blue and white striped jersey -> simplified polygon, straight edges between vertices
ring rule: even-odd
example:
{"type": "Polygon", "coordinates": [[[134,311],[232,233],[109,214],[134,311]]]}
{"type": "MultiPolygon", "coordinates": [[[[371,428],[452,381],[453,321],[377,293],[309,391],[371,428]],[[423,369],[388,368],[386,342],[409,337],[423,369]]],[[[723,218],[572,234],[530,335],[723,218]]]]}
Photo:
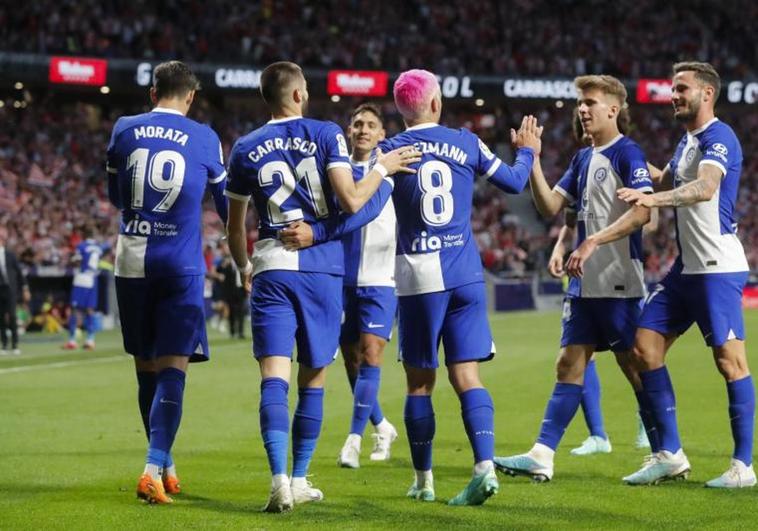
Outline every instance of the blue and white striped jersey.
{"type": "Polygon", "coordinates": [[[395,269],[397,293],[401,296],[444,291],[471,283],[483,281],[483,267],[470,224],[475,177],[485,174],[489,181],[509,193],[518,193],[523,190],[533,163],[532,149],[519,149],[514,167],[505,166],[473,133],[465,129],[451,129],[435,123],[418,124],[378,145],[385,153],[401,146],[414,145],[422,154],[421,162],[413,166],[418,172],[414,174],[398,174],[394,176],[395,186],[392,195],[397,218],[398,232],[395,269]]]}
{"type": "Polygon", "coordinates": [[[252,258],[254,274],[269,270],[285,270],[328,273],[344,275],[344,263],[342,243],[338,240],[326,241],[298,251],[287,251],[277,237],[277,232],[294,221],[303,220],[311,224],[337,218],[340,212],[327,173],[331,167],[350,167],[346,143],[341,129],[336,124],[302,117],[291,117],[271,121],[238,140],[230,156],[229,179],[225,195],[234,199],[246,201],[252,198],[260,219],[259,228],[260,240],[256,242],[252,258]]]}
{"type": "Polygon", "coordinates": [[[137,278],[195,275],[205,274],[205,263],[202,256],[202,201],[206,188],[210,186],[220,216],[226,221],[226,203],[223,194],[226,173],[219,138],[213,130],[184,116],[173,109],[156,108],[148,113],[120,118],[115,124],[108,149],[107,164],[110,201],[123,211],[116,251],[115,276],[137,278]]]}
{"type": "MultiPolygon", "coordinates": [[[[578,246],[589,236],[598,232],[613,223],[631,207],[617,197],[617,189],[627,187],[647,192],[653,192],[652,183],[643,151],[634,141],[620,134],[615,139],[603,146],[582,148],[573,158],[568,169],[553,189],[563,195],[577,212],[578,246]]],[[[568,293],[570,296],[590,298],[632,298],[643,297],[646,292],[643,275],[641,229],[624,238],[599,246],[585,264],[583,278],[570,278],[568,293]]]]}
{"type": "MultiPolygon", "coordinates": [[[[344,285],[354,287],[382,286],[395,287],[395,279],[396,219],[393,202],[388,201],[384,206],[380,214],[372,221],[360,229],[345,235],[342,240],[345,254],[345,272],[344,285]]],[[[351,159],[353,176],[356,181],[361,180],[368,171],[370,162],[356,162],[351,159]]]]}
{"type": "Polygon", "coordinates": [[[684,134],[669,165],[676,188],[697,179],[698,167],[709,164],[721,169],[722,175],[721,185],[710,200],[683,207],[676,208],[677,241],[683,266],[683,274],[721,273],[740,272],[749,270],[743,247],[737,236],[737,222],[735,211],[743,156],[740,143],[730,126],[715,118],[697,130],[684,134]]]}

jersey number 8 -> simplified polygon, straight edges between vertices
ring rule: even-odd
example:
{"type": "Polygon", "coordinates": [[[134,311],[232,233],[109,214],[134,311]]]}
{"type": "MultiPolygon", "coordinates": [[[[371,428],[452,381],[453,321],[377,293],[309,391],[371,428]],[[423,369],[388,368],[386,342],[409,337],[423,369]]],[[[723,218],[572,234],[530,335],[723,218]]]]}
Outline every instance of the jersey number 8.
{"type": "Polygon", "coordinates": [[[418,183],[422,192],[421,205],[421,216],[427,224],[433,226],[440,226],[448,224],[453,217],[454,209],[454,199],[451,191],[453,183],[452,173],[448,164],[433,159],[421,165],[418,172],[418,183]]]}

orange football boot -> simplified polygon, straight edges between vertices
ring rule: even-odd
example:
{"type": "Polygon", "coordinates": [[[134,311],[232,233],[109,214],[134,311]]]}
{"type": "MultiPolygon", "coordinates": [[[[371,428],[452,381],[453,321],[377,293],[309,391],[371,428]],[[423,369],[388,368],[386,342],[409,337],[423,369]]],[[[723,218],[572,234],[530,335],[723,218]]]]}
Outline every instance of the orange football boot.
{"type": "Polygon", "coordinates": [[[173,495],[181,493],[181,488],[179,478],[175,476],[164,475],[162,479],[164,488],[166,493],[173,495]]]}
{"type": "Polygon", "coordinates": [[[137,488],[137,494],[138,498],[146,500],[149,504],[168,504],[173,503],[173,499],[166,495],[163,484],[160,480],[155,480],[148,474],[143,474],[140,478],[137,488]]]}

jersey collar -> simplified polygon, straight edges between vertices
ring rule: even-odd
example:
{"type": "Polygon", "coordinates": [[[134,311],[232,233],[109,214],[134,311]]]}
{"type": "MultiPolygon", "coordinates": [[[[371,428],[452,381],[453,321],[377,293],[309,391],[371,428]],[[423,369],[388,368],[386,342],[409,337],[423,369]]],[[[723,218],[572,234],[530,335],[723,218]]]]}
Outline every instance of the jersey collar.
{"type": "Polygon", "coordinates": [[[625,135],[619,134],[614,139],[607,143],[601,146],[597,146],[593,148],[594,153],[599,153],[607,149],[619,141],[625,135]]]}
{"type": "Polygon", "coordinates": [[[694,136],[699,134],[706,130],[709,127],[719,119],[715,117],[714,117],[699,128],[690,132],[688,132],[688,134],[694,136]]]}
{"type": "Polygon", "coordinates": [[[364,161],[358,161],[354,159],[351,154],[349,161],[350,159],[350,163],[354,165],[368,167],[370,160],[364,161]]]}
{"type": "Polygon", "coordinates": [[[161,107],[154,107],[151,112],[159,112],[173,114],[183,116],[183,115],[180,111],[173,109],[161,107]]]}
{"type": "Polygon", "coordinates": [[[290,116],[292,117],[288,117],[277,119],[272,119],[267,122],[269,124],[276,124],[286,122],[303,118],[302,116],[290,116]]]}
{"type": "Polygon", "coordinates": [[[417,124],[417,125],[410,127],[407,128],[406,131],[412,131],[416,130],[427,129],[433,127],[439,126],[439,124],[437,123],[431,122],[427,122],[425,123],[417,124]]]}

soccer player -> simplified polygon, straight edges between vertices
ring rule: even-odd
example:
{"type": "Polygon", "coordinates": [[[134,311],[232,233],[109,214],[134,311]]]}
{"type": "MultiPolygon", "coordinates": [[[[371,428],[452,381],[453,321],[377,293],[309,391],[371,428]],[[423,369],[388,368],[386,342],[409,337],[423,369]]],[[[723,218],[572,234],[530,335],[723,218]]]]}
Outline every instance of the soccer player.
{"type": "Polygon", "coordinates": [[[71,311],[68,324],[69,338],[62,348],[69,350],[77,349],[76,334],[79,325],[82,323],[87,335],[83,346],[84,350],[93,350],[95,346],[95,325],[94,316],[98,303],[98,287],[97,283],[99,271],[99,262],[104,250],[94,237],[93,231],[88,227],[83,230],[85,239],[77,247],[71,262],[79,269],[74,276],[70,300],[71,311]]]}
{"type": "MultiPolygon", "coordinates": [[[[592,137],[592,146],[581,149],[574,157],[567,171],[552,190],[548,186],[537,158],[530,179],[533,197],[538,211],[545,217],[553,216],[570,204],[576,209],[579,233],[578,246],[570,258],[566,268],[571,278],[563,310],[561,347],[556,367],[557,381],[547,407],[539,435],[532,449],[525,454],[494,459],[499,469],[511,474],[527,475],[538,481],[550,481],[554,471],[554,454],[565,431],[581,403],[586,366],[596,351],[613,350],[621,368],[634,387],[639,390],[640,386],[630,360],[641,299],[645,293],[640,228],[650,220],[650,209],[643,207],[629,207],[614,196],[621,184],[646,192],[652,192],[652,183],[643,152],[636,143],[619,133],[617,117],[626,104],[626,88],[614,76],[593,76],[576,77],[578,110],[584,131],[592,137]]],[[[645,420],[646,405],[640,400],[640,410],[645,420]]]]}
{"type": "Polygon", "coordinates": [[[107,162],[109,199],[122,213],[115,260],[116,287],[125,351],[134,356],[139,387],[138,401],[149,443],[145,469],[137,488],[137,495],[151,503],[164,504],[173,502],[168,495],[180,491],[171,451],[181,418],[185,376],[189,362],[207,361],[209,354],[205,325],[203,292],[205,265],[202,254],[201,227],[202,201],[206,189],[210,188],[220,217],[226,221],[226,200],[223,195],[226,173],[224,168],[220,140],[211,129],[186,117],[200,84],[186,65],[177,60],[156,65],[150,96],[155,106],[151,112],[121,118],[115,123],[108,151],[107,162]]]}
{"type": "Polygon", "coordinates": [[[632,204],[647,207],[675,207],[679,256],[664,280],[656,286],[647,299],[636,336],[634,354],[639,365],[643,391],[650,403],[652,415],[661,440],[661,449],[639,471],[624,478],[628,484],[655,484],[661,481],[688,476],[690,465],[682,449],[677,427],[675,395],[665,362],[665,355],[678,336],[696,322],[706,343],[711,349],[718,369],[726,381],[734,449],[730,466],[724,474],[706,483],[707,487],[728,488],[751,487],[757,483],[752,464],[755,394],[745,351],[745,333],[741,304],[742,292],[748,276],[748,266],[743,248],[738,238],[735,211],[742,161],[741,146],[732,129],[715,117],[714,107],[720,93],[720,77],[711,64],[699,62],[683,62],[673,65],[672,101],[675,118],[684,124],[686,132],[676,149],[673,159],[663,171],[663,183],[673,182],[673,190],[644,195],[630,188],[619,189],[618,197],[632,204]]]}
{"type": "MultiPolygon", "coordinates": [[[[397,298],[395,294],[394,268],[396,216],[392,202],[388,201],[377,218],[359,230],[351,232],[343,237],[345,260],[345,275],[343,283],[343,306],[344,316],[340,337],[340,345],[349,382],[354,394],[353,412],[350,432],[338,456],[338,464],[343,467],[358,468],[362,436],[369,418],[375,429],[373,450],[369,456],[372,461],[389,460],[391,443],[397,438],[397,430],[384,416],[378,400],[381,367],[385,345],[390,338],[397,308],[397,298]]],[[[352,112],[348,135],[352,151],[350,159],[354,178],[359,181],[369,170],[369,161],[378,142],[386,138],[380,108],[365,102],[352,112]]]]}
{"type": "Polygon", "coordinates": [[[407,127],[405,131],[378,145],[384,150],[407,144],[417,145],[423,155],[416,175],[396,176],[393,198],[397,216],[398,234],[395,269],[399,307],[399,348],[407,378],[407,393],[404,416],[416,476],[407,496],[424,501],[435,500],[432,469],[432,446],[435,430],[435,420],[431,396],[435,385],[440,340],[444,345],[448,377],[460,400],[462,418],[474,455],[473,477],[465,489],[449,501],[449,505],[479,505],[499,489],[492,460],[494,452],[494,405],[479,376],[479,363],[493,358],[495,350],[489,326],[482,266],[470,223],[475,177],[485,175],[489,181],[508,193],[520,193],[525,186],[535,153],[539,152],[541,130],[532,116],[525,118],[518,133],[511,131],[513,143],[518,148],[514,167],[506,166],[473,134],[465,129],[454,130],[440,125],[442,105],[440,87],[434,74],[424,70],[409,70],[400,75],[394,86],[394,99],[407,127]]]}
{"type": "MultiPolygon", "coordinates": [[[[582,394],[581,407],[589,431],[589,435],[580,446],[571,450],[570,455],[581,456],[592,455],[598,453],[610,453],[612,447],[605,431],[600,400],[601,390],[595,362],[595,353],[586,365],[582,394]]],[[[576,225],[576,210],[570,206],[564,209],[565,222],[560,231],[548,262],[548,271],[553,278],[562,279],[565,273],[564,260],[568,248],[573,245],[576,225]]],[[[592,146],[592,137],[585,132],[576,106],[573,112],[572,128],[575,140],[585,146],[592,146]]],[[[629,132],[631,120],[628,108],[621,108],[617,117],[619,132],[625,136],[629,132]]],[[[642,418],[638,416],[639,421],[635,447],[649,449],[650,445],[642,418]]],[[[655,231],[657,227],[657,209],[652,209],[651,214],[651,221],[643,227],[643,234],[655,231]]],[[[660,170],[648,162],[648,168],[654,181],[660,177],[660,170]]]]}
{"type": "Polygon", "coordinates": [[[260,428],[272,475],[270,498],[263,510],[275,513],[290,510],[294,504],[322,500],[324,494],[306,481],[306,473],[321,429],[326,368],[337,355],[342,309],[343,248],[340,241],[330,241],[299,251],[288,251],[277,237],[279,230],[296,221],[339,220],[338,206],[350,214],[357,213],[378,189],[386,201],[392,189],[392,181],[383,178],[389,173],[409,170],[406,165],[420,159],[413,147],[403,148],[379,157],[377,165],[356,183],[353,178],[345,138],[337,124],[304,118],[308,100],[307,84],[300,67],[291,62],[277,62],[266,67],[261,76],[261,94],[273,117],[268,123],[238,140],[230,157],[230,176],[226,195],[231,199],[228,226],[230,251],[248,289],[252,286],[251,313],[253,333],[253,352],[261,370],[260,428]],[[293,469],[291,481],[287,476],[287,454],[289,434],[288,392],[293,348],[296,343],[298,352],[298,402],[292,424],[293,469]],[[259,235],[251,263],[246,252],[245,216],[251,195],[260,218],[259,235]]]}

